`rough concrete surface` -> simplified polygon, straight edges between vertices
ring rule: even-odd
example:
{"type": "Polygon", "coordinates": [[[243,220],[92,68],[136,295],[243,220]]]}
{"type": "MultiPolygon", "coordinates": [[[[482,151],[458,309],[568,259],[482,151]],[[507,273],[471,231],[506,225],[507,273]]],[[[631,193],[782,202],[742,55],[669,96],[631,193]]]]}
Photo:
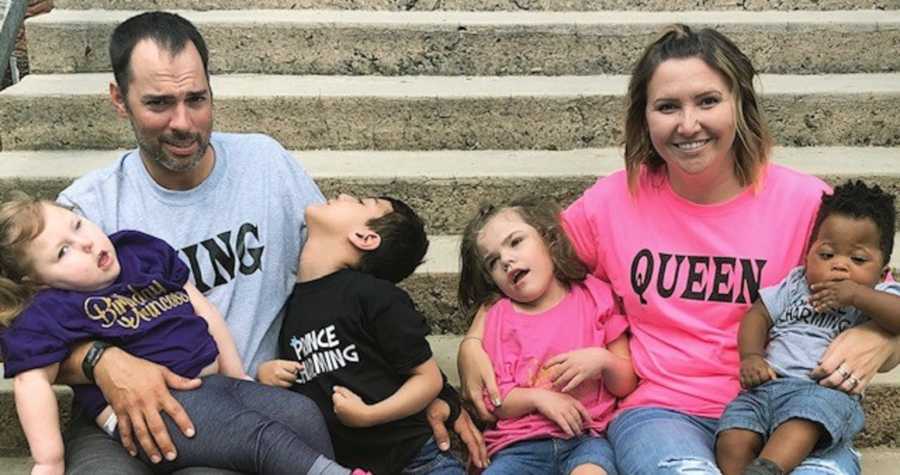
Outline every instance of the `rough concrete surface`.
{"type": "MultiPolygon", "coordinates": [[[[225,131],[268,133],[290,149],[422,150],[533,149],[558,150],[619,145],[625,77],[611,76],[536,78],[437,78],[409,77],[399,78],[291,76],[243,76],[225,77],[218,87],[215,78],[217,129],[225,131]],[[380,85],[391,89],[382,93],[380,85]]],[[[838,76],[788,77],[793,86],[764,87],[763,109],[778,143],[787,146],[900,146],[900,76],[893,74],[838,76]],[[817,84],[818,80],[838,83],[836,89],[817,84]]],[[[75,93],[46,91],[33,95],[43,84],[41,75],[27,76],[23,82],[0,93],[0,140],[3,150],[113,148],[130,147],[134,139],[127,123],[115,117],[102,86],[109,78],[104,75],[58,75],[47,78],[65,88],[77,89],[76,80],[92,81],[95,92],[75,93]]],[[[780,76],[769,76],[774,85],[780,76]]]]}
{"type": "Polygon", "coordinates": [[[257,8],[286,9],[356,9],[379,10],[462,10],[515,11],[519,10],[542,11],[586,11],[609,10],[675,11],[688,10],[841,10],[872,9],[887,10],[900,9],[900,1],[896,0],[249,0],[55,0],[56,8],[85,9],[95,8],[112,9],[181,9],[188,8],[203,10],[257,8]]]}
{"type": "MultiPolygon", "coordinates": [[[[327,197],[344,191],[359,196],[388,194],[406,200],[420,212],[426,221],[429,234],[458,234],[481,202],[500,203],[527,190],[531,194],[568,204],[599,177],[622,168],[621,151],[614,148],[602,149],[582,149],[560,152],[538,151],[436,151],[423,152],[321,151],[293,152],[297,158],[315,179],[327,197]]],[[[780,148],[775,150],[774,161],[819,176],[834,185],[851,178],[862,178],[900,196],[900,148],[780,148]]],[[[37,196],[52,198],[74,178],[114,161],[123,151],[97,151],[9,152],[0,153],[0,198],[16,188],[37,196]]]]}
{"type": "MultiPolygon", "coordinates": [[[[621,74],[629,72],[633,62],[663,26],[677,20],[698,26],[713,25],[731,38],[748,55],[759,72],[805,74],[900,71],[900,55],[882,54],[900,49],[900,12],[773,12],[751,13],[698,12],[686,13],[542,13],[414,12],[369,12],[235,11],[231,12],[184,12],[202,31],[211,51],[211,73],[394,75],[566,75],[621,74]]],[[[106,13],[59,10],[27,22],[28,33],[43,40],[30,46],[31,69],[36,72],[109,72],[108,39],[114,25],[135,12],[106,13]]]]}

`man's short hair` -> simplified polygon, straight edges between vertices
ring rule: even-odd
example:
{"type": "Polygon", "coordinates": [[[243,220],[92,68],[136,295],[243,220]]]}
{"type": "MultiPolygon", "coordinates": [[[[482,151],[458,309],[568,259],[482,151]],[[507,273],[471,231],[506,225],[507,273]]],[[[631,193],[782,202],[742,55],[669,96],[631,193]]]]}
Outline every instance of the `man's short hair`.
{"type": "Polygon", "coordinates": [[[200,55],[207,80],[209,79],[208,66],[208,50],[204,39],[193,24],[179,15],[167,12],[155,11],[143,13],[132,17],[117,26],[112,33],[109,45],[109,52],[111,64],[116,82],[123,97],[127,97],[131,73],[130,63],[133,50],[137,43],[146,39],[150,39],[174,56],[183,51],[188,42],[193,43],[200,55]]]}
{"type": "Polygon", "coordinates": [[[429,244],[422,219],[404,202],[390,197],[378,197],[392,204],[392,211],[378,218],[369,220],[366,225],[380,236],[381,240],[379,247],[371,251],[364,252],[356,269],[379,278],[397,283],[409,276],[422,262],[427,251],[429,244]]]}

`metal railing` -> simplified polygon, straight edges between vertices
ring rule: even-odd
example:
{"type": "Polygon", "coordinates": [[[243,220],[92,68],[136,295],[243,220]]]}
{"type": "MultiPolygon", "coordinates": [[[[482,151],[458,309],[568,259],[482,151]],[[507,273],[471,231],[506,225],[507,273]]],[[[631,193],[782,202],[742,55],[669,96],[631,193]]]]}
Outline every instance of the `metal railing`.
{"type": "Polygon", "coordinates": [[[25,16],[27,5],[27,0],[0,0],[0,80],[4,77],[6,73],[7,67],[10,67],[14,84],[19,80],[18,71],[14,54],[17,34],[25,16]]]}

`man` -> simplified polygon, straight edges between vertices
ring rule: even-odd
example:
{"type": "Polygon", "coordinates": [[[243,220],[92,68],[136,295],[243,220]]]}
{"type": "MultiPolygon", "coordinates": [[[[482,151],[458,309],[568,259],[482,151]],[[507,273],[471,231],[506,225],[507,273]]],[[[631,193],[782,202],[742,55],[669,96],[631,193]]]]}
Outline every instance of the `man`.
{"type": "MultiPolygon", "coordinates": [[[[124,155],[111,166],[83,176],[60,194],[59,201],[76,207],[108,233],[123,229],[136,229],[151,233],[171,243],[191,270],[193,283],[221,310],[233,334],[248,374],[255,375],[257,363],[274,358],[282,308],[297,273],[297,257],[304,238],[304,207],[323,200],[321,192],[292,156],[271,138],[261,135],[213,133],[213,95],[209,83],[207,46],[193,24],[175,14],[152,12],[131,17],[116,28],[110,42],[110,54],[115,80],[108,89],[117,114],[131,123],[139,148],[124,155]]],[[[73,384],[95,381],[115,411],[124,448],[136,455],[138,443],[154,462],[178,455],[165,429],[160,412],[168,414],[189,438],[194,432],[189,418],[167,389],[193,389],[201,382],[178,377],[164,368],[98,342],[88,342],[75,348],[61,371],[60,381],[73,384]]],[[[90,422],[75,421],[66,442],[68,473],[149,473],[148,468],[128,456],[117,441],[110,440],[90,422]]],[[[453,424],[479,462],[485,459],[480,437],[465,412],[453,424]]],[[[449,413],[446,404],[436,400],[429,409],[438,439],[446,441],[443,421],[449,413]]]]}

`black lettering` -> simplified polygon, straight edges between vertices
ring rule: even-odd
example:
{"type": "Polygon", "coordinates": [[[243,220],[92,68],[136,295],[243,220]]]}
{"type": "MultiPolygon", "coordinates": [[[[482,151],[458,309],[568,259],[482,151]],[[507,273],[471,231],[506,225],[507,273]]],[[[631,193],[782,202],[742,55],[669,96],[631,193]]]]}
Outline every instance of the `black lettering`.
{"type": "Polygon", "coordinates": [[[741,303],[754,302],[758,297],[762,273],[767,261],[763,259],[756,259],[756,273],[753,269],[753,262],[749,259],[740,259],[742,270],[742,279],[740,289],[736,303],[741,303]],[[749,300],[745,300],[745,290],[748,294],[749,300]]]}
{"type": "Polygon", "coordinates": [[[672,254],[660,253],[660,268],[657,277],[657,291],[660,296],[664,298],[670,298],[674,292],[677,285],[681,265],[684,260],[684,255],[679,255],[675,256],[676,263],[676,267],[671,280],[671,286],[667,287],[664,282],[668,263],[673,256],[672,254]]]}
{"type": "Polygon", "coordinates": [[[230,231],[216,235],[224,245],[224,249],[217,244],[213,239],[203,240],[201,244],[208,252],[211,265],[215,273],[214,287],[225,284],[230,280],[234,278],[235,270],[235,254],[230,244],[230,231]],[[228,276],[227,280],[223,275],[220,269],[224,269],[228,276]]]}
{"type": "Polygon", "coordinates": [[[262,255],[264,250],[264,246],[249,248],[246,247],[246,235],[251,233],[258,242],[259,238],[257,227],[249,223],[245,223],[240,228],[237,235],[237,239],[236,248],[240,261],[239,269],[242,274],[249,275],[261,269],[262,265],[262,255]],[[253,259],[249,264],[245,264],[244,256],[248,254],[253,259]]]}
{"type": "Polygon", "coordinates": [[[703,286],[704,268],[708,268],[709,264],[709,257],[703,256],[688,256],[688,274],[685,289],[681,296],[682,298],[692,300],[705,300],[705,294],[707,289],[703,286]],[[701,285],[700,289],[694,290],[697,284],[701,285]],[[698,268],[698,264],[704,267],[698,268]]]}
{"type": "Polygon", "coordinates": [[[727,285],[734,271],[734,267],[736,262],[736,258],[730,257],[713,257],[714,267],[713,280],[711,293],[707,300],[717,302],[727,302],[729,303],[733,301],[733,288],[727,285]],[[720,291],[723,286],[727,286],[724,291],[720,291]]]}
{"type": "Polygon", "coordinates": [[[631,269],[631,281],[633,289],[639,296],[641,304],[647,304],[647,300],[642,296],[650,284],[654,269],[653,254],[647,249],[643,249],[634,257],[631,269]],[[644,273],[640,273],[641,262],[645,260],[644,273]]]}
{"type": "Polygon", "coordinates": [[[198,245],[194,244],[186,247],[181,250],[188,259],[192,274],[194,278],[194,284],[202,294],[211,289],[203,280],[202,272],[197,257],[197,253],[198,245]]]}

